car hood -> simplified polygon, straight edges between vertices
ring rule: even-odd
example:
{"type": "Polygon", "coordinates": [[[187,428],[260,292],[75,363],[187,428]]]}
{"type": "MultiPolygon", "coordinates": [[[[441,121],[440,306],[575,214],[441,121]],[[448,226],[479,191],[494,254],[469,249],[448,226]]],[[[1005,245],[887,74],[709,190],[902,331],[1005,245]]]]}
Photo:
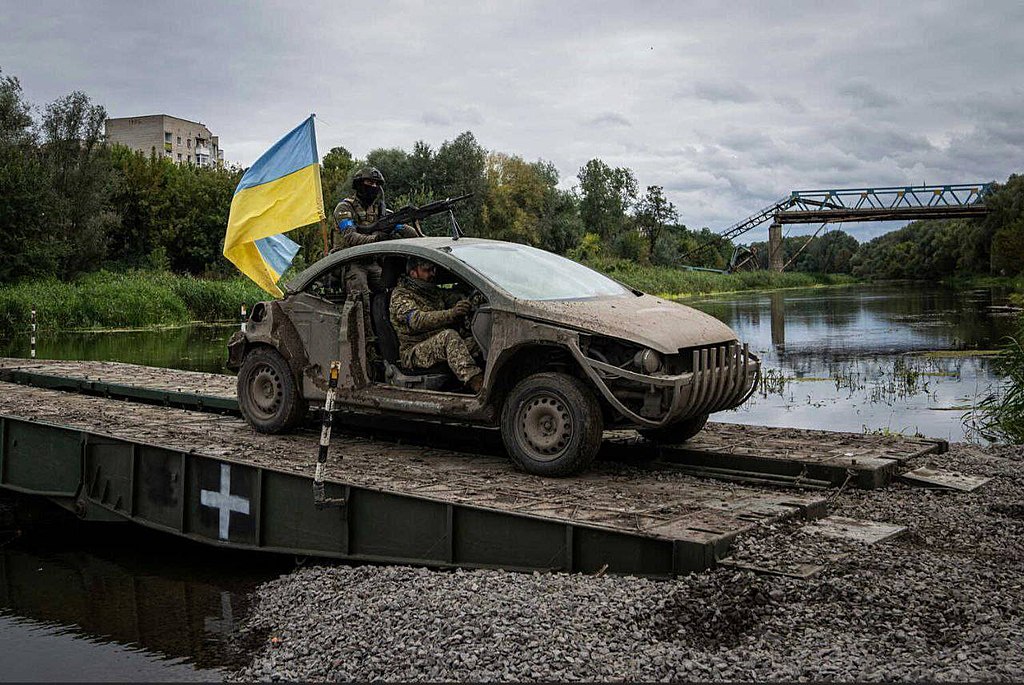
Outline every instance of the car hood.
{"type": "Polygon", "coordinates": [[[632,341],[666,354],[676,353],[678,349],[733,341],[738,337],[730,327],[713,317],[690,307],[649,295],[637,296],[630,295],[625,297],[608,297],[580,300],[534,301],[517,300],[515,307],[517,315],[600,335],[632,341]]]}

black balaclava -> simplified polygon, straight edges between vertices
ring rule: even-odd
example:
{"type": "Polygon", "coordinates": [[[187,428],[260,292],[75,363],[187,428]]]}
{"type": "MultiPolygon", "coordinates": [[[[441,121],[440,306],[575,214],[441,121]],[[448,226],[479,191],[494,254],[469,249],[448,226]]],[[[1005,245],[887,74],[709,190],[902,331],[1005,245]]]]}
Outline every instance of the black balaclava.
{"type": "Polygon", "coordinates": [[[369,207],[376,201],[380,194],[381,188],[378,186],[373,186],[364,182],[357,183],[356,195],[360,202],[365,207],[369,207]]]}

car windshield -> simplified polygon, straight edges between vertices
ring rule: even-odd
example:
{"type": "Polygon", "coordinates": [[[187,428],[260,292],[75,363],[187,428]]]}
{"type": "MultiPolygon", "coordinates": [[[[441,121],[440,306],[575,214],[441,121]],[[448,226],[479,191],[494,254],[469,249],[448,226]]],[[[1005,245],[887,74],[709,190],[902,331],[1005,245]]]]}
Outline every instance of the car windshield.
{"type": "Polygon", "coordinates": [[[527,300],[564,300],[627,295],[631,292],[611,279],[591,269],[563,257],[529,246],[508,243],[478,244],[453,245],[451,254],[469,265],[516,298],[527,300]]]}

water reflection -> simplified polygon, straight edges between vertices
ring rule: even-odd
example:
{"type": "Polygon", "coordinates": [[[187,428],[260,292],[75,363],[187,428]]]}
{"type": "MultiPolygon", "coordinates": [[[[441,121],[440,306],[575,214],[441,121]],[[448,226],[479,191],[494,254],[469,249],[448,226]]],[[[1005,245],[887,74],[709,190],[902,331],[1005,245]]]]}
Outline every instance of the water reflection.
{"type": "Polygon", "coordinates": [[[991,358],[975,351],[994,349],[1002,337],[1015,332],[1015,313],[1005,309],[1007,292],[987,288],[961,292],[934,286],[859,286],[847,288],[782,291],[710,297],[686,302],[725,321],[762,356],[765,376],[757,394],[742,408],[715,416],[721,421],[856,431],[894,431],[960,440],[967,436],[961,416],[1001,380],[992,373],[991,358]],[[945,350],[947,355],[926,354],[945,350]]]}
{"type": "MultiPolygon", "coordinates": [[[[39,333],[37,344],[37,357],[44,359],[115,361],[169,368],[217,373],[229,373],[225,366],[227,340],[238,327],[233,324],[220,325],[196,325],[158,330],[132,331],[58,333],[43,331],[39,333]]],[[[30,341],[27,335],[0,342],[0,356],[26,358],[30,352],[30,341]]]]}
{"type": "Polygon", "coordinates": [[[263,566],[250,555],[243,558],[117,524],[85,528],[73,538],[48,531],[0,548],[0,634],[5,644],[22,643],[22,652],[0,651],[0,671],[4,680],[123,680],[222,679],[224,669],[245,662],[253,645],[241,642],[237,634],[238,625],[247,610],[251,592],[257,584],[278,574],[281,560],[268,560],[263,566]]]}

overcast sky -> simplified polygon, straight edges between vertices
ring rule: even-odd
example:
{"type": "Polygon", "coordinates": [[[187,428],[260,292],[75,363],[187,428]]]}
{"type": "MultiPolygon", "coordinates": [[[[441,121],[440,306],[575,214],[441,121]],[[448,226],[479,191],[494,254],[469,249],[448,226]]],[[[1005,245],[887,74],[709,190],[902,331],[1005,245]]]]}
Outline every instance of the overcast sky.
{"type": "MultiPolygon", "coordinates": [[[[1024,170],[1024,2],[743,3],[538,1],[468,2],[367,0],[363,2],[92,2],[0,0],[0,70],[20,79],[29,100],[40,106],[73,90],[83,90],[115,117],[160,113],[201,121],[219,136],[227,160],[245,166],[311,112],[317,113],[320,154],[340,144],[359,157],[377,146],[410,149],[417,139],[434,147],[470,129],[485,148],[554,162],[568,188],[580,167],[592,157],[633,169],[641,186],[663,185],[687,226],[721,229],[796,189],[993,181],[1024,170]]],[[[861,240],[879,231],[872,223],[844,226],[861,240]]],[[[763,238],[764,228],[744,239],[763,238]]]]}

